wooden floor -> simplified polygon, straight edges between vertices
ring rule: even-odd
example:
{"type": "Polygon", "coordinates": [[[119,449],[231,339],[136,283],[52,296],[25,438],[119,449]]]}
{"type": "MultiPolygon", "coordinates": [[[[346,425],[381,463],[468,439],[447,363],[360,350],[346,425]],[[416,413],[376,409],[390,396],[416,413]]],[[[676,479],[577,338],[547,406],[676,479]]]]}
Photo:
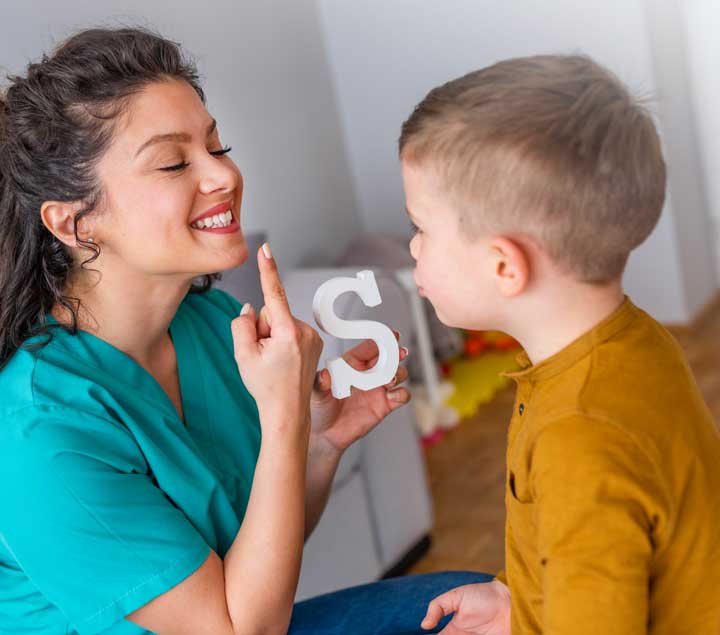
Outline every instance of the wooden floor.
{"type": "MultiPolygon", "coordinates": [[[[507,388],[492,403],[485,406],[472,418],[462,423],[427,452],[429,476],[434,502],[435,518],[432,547],[427,555],[412,568],[411,573],[461,569],[494,573],[503,567],[505,437],[514,399],[513,388],[507,388]]],[[[716,422],[720,422],[720,303],[716,303],[696,328],[674,333],[686,353],[701,390],[716,422]]]]}

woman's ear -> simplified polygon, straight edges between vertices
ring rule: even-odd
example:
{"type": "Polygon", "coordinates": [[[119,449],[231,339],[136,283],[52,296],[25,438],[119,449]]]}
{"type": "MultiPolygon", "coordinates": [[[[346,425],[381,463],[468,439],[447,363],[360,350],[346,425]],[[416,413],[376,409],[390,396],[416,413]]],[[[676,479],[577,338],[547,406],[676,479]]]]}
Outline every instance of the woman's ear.
{"type": "MultiPolygon", "coordinates": [[[[56,201],[47,201],[43,203],[40,213],[42,221],[46,228],[63,243],[71,247],[76,247],[78,246],[74,230],[74,219],[80,208],[79,203],[72,203],[56,201]]],[[[78,230],[78,235],[81,240],[87,240],[89,236],[84,234],[79,225],[78,230]]]]}
{"type": "Polygon", "coordinates": [[[507,237],[494,237],[491,242],[493,271],[496,285],[501,294],[506,297],[513,297],[518,295],[526,289],[529,282],[530,272],[530,261],[527,252],[521,244],[507,237]]]}

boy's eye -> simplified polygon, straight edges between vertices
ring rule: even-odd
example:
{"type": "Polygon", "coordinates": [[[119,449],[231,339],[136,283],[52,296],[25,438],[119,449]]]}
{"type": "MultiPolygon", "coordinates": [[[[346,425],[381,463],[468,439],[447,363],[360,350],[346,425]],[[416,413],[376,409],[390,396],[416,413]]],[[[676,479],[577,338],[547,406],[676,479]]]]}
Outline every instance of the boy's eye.
{"type": "MultiPolygon", "coordinates": [[[[182,162],[177,164],[160,168],[158,168],[162,171],[178,171],[182,170],[186,168],[190,165],[188,162],[182,162]]],[[[232,150],[233,147],[227,146],[222,149],[215,151],[211,151],[210,154],[214,156],[221,156],[226,154],[232,150]]]]}

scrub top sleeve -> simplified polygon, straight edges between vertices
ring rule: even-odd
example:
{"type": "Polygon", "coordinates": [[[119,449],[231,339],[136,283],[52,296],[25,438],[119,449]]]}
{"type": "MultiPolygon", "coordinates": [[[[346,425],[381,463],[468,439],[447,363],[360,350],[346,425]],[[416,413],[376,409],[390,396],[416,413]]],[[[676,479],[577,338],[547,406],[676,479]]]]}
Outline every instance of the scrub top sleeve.
{"type": "Polygon", "coordinates": [[[34,408],[5,419],[0,429],[0,539],[35,586],[64,613],[76,631],[82,635],[101,633],[193,573],[208,558],[210,548],[182,512],[171,503],[149,473],[143,455],[126,428],[116,422],[66,408],[47,408],[41,413],[34,408]]]}

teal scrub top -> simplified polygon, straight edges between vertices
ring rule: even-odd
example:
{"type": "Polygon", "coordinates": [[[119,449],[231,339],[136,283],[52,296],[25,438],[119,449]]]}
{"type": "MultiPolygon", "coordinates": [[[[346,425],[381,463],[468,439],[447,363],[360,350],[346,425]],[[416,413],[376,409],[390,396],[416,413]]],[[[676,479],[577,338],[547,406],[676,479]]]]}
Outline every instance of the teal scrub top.
{"type": "Polygon", "coordinates": [[[257,406],[240,379],[235,360],[230,324],[242,306],[227,293],[214,289],[202,294],[187,294],[172,321],[169,330],[176,350],[185,426],[166,393],[152,376],[125,353],[86,331],[73,336],[56,328],[51,343],[35,351],[18,350],[0,373],[0,633],[141,635],[147,632],[124,617],[193,574],[213,549],[222,558],[232,544],[246,511],[261,439],[257,406]]]}

